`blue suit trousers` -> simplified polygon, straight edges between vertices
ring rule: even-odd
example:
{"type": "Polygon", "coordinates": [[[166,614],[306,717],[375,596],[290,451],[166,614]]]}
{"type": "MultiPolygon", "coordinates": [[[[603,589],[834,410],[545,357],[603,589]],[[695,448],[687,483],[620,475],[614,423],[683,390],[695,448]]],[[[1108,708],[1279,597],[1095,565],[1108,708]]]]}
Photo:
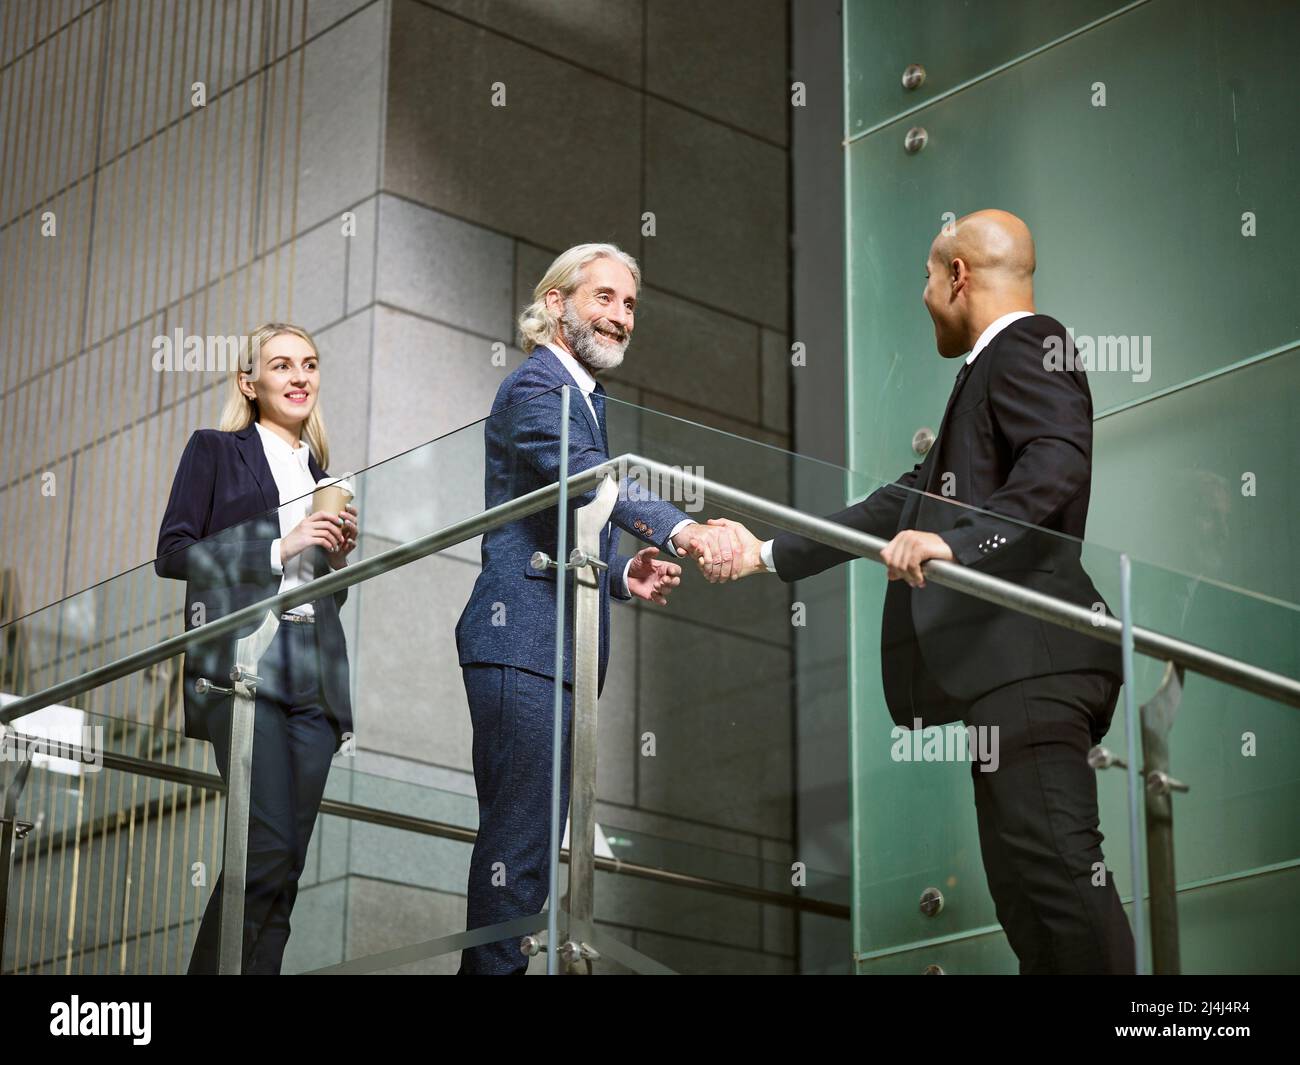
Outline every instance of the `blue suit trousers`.
{"type": "MultiPolygon", "coordinates": [[[[540,912],[547,900],[552,776],[552,746],[554,711],[554,680],[511,666],[476,664],[462,667],[473,727],[473,764],[479,804],[479,829],[470,864],[466,928],[471,930],[540,912]]],[[[519,951],[520,936],[516,936],[462,951],[460,974],[523,975],[528,959],[519,951]]],[[[571,759],[572,688],[564,685],[560,825],[568,813],[571,759]]]]}

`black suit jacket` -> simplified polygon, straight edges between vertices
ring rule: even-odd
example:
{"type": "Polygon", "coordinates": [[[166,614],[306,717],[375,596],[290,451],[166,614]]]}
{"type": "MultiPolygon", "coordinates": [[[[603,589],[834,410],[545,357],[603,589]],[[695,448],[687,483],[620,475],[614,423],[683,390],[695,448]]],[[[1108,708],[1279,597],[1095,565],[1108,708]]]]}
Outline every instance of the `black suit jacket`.
{"type": "MultiPolygon", "coordinates": [[[[233,433],[203,429],[193,433],[182,455],[160,529],[155,567],[158,575],[186,581],[185,622],[186,630],[277,594],[282,577],[271,570],[271,542],[280,536],[278,513],[279,493],[255,424],[233,433]],[[201,603],[203,618],[196,617],[195,605],[201,603]]],[[[313,601],[320,652],[322,697],[340,735],[353,730],[346,645],[339,614],[348,592],[313,601]]],[[[208,711],[215,701],[232,698],[218,693],[196,694],[193,681],[201,676],[229,688],[236,640],[258,628],[260,621],[186,653],[184,671],[185,735],[208,740],[208,711]]],[[[329,571],[325,550],[313,546],[313,570],[318,576],[329,571]]],[[[312,455],[308,466],[318,482],[325,475],[312,455]]]]}
{"type": "MultiPolygon", "coordinates": [[[[1090,493],[1093,403],[1083,370],[1048,369],[1044,364],[1046,338],[1057,337],[1068,353],[1074,350],[1064,327],[1050,316],[1035,314],[1006,326],[978,356],[951,397],[935,441],[922,464],[829,519],[888,540],[904,528],[937,532],[949,545],[957,562],[1089,608],[1103,601],[1080,563],[1090,493]]],[[[1120,676],[1120,649],[1095,639],[931,583],[919,590],[894,580],[886,592],[881,641],[885,697],[894,721],[909,728],[918,717],[926,726],[959,719],[965,704],[1003,685],[1034,676],[1092,669],[1120,676]]],[[[777,536],[771,553],[779,576],[787,582],[803,578],[855,557],[789,533],[777,536]]]]}

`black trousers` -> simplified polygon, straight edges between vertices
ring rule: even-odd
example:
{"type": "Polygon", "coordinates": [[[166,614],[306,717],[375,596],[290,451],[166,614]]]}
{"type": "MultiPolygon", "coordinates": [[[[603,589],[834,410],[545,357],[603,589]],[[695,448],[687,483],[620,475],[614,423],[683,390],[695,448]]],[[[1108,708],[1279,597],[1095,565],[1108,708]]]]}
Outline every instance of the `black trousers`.
{"type": "Polygon", "coordinates": [[[1095,772],[1086,762],[1087,751],[1107,733],[1117,700],[1120,683],[1108,674],[1087,671],[1030,678],[995,689],[971,703],[962,718],[968,726],[998,726],[999,765],[987,774],[972,760],[972,775],[983,862],[997,914],[1024,974],[1131,974],[1136,970],[1133,935],[1102,854],[1095,772]]]}
{"type": "MultiPolygon", "coordinates": [[[[320,660],[315,625],[282,622],[274,641],[260,663],[255,715],[244,914],[242,972],[246,974],[279,974],[290,931],[290,917],[338,736],[334,721],[322,703],[320,692],[320,660]]],[[[217,973],[224,870],[210,897],[198,933],[189,968],[190,975],[217,973]]],[[[210,734],[222,780],[229,781],[231,699],[211,714],[210,734]]]]}

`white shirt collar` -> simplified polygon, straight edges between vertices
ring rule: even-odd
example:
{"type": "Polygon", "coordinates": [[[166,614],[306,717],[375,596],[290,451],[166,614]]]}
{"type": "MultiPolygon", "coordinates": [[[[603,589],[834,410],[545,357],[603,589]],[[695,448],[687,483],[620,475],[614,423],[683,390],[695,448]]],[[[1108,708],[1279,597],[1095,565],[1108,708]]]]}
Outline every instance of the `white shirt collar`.
{"type": "Polygon", "coordinates": [[[993,321],[982,333],[966,359],[967,366],[971,364],[982,350],[989,345],[996,336],[1011,323],[1024,317],[1031,316],[1037,312],[1021,310],[1007,313],[993,321]]]}
{"type": "Polygon", "coordinates": [[[585,396],[594,392],[596,385],[595,379],[589,371],[576,358],[566,351],[557,343],[548,343],[544,345],[554,354],[569,373],[585,396]]]}
{"type": "Polygon", "coordinates": [[[295,461],[304,469],[309,469],[309,446],[301,440],[296,448],[292,447],[278,435],[262,426],[260,422],[255,424],[263,443],[264,450],[268,450],[272,454],[280,458],[295,461]]]}

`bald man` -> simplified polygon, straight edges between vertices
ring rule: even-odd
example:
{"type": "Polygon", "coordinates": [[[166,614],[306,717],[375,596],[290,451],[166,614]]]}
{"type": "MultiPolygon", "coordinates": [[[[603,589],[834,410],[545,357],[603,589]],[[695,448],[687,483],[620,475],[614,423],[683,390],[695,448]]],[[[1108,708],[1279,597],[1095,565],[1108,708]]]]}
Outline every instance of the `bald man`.
{"type": "MultiPolygon", "coordinates": [[[[1106,606],[1079,562],[1091,488],[1092,406],[1086,374],[1069,359],[1044,359],[1047,351],[1074,353],[1062,323],[1034,309],[1035,246],[1026,223],[1005,211],[985,210],[963,217],[933,240],[926,264],[925,300],[941,357],[962,360],[936,439],[922,464],[830,519],[890,541],[883,552],[889,579],[882,626],[882,664],[886,701],[895,723],[907,728],[961,721],[997,735],[998,759],[971,765],[983,862],[995,909],[1024,973],[1133,973],[1135,964],[1132,934],[1101,851],[1095,777],[1085,755],[1109,728],[1121,680],[1119,650],[1109,644],[926,582],[921,566],[930,559],[956,561],[1100,612],[1106,606]]],[[[745,556],[736,576],[772,571],[788,583],[857,557],[788,533],[762,543],[742,525],[722,519],[740,536],[745,556]]]]}

